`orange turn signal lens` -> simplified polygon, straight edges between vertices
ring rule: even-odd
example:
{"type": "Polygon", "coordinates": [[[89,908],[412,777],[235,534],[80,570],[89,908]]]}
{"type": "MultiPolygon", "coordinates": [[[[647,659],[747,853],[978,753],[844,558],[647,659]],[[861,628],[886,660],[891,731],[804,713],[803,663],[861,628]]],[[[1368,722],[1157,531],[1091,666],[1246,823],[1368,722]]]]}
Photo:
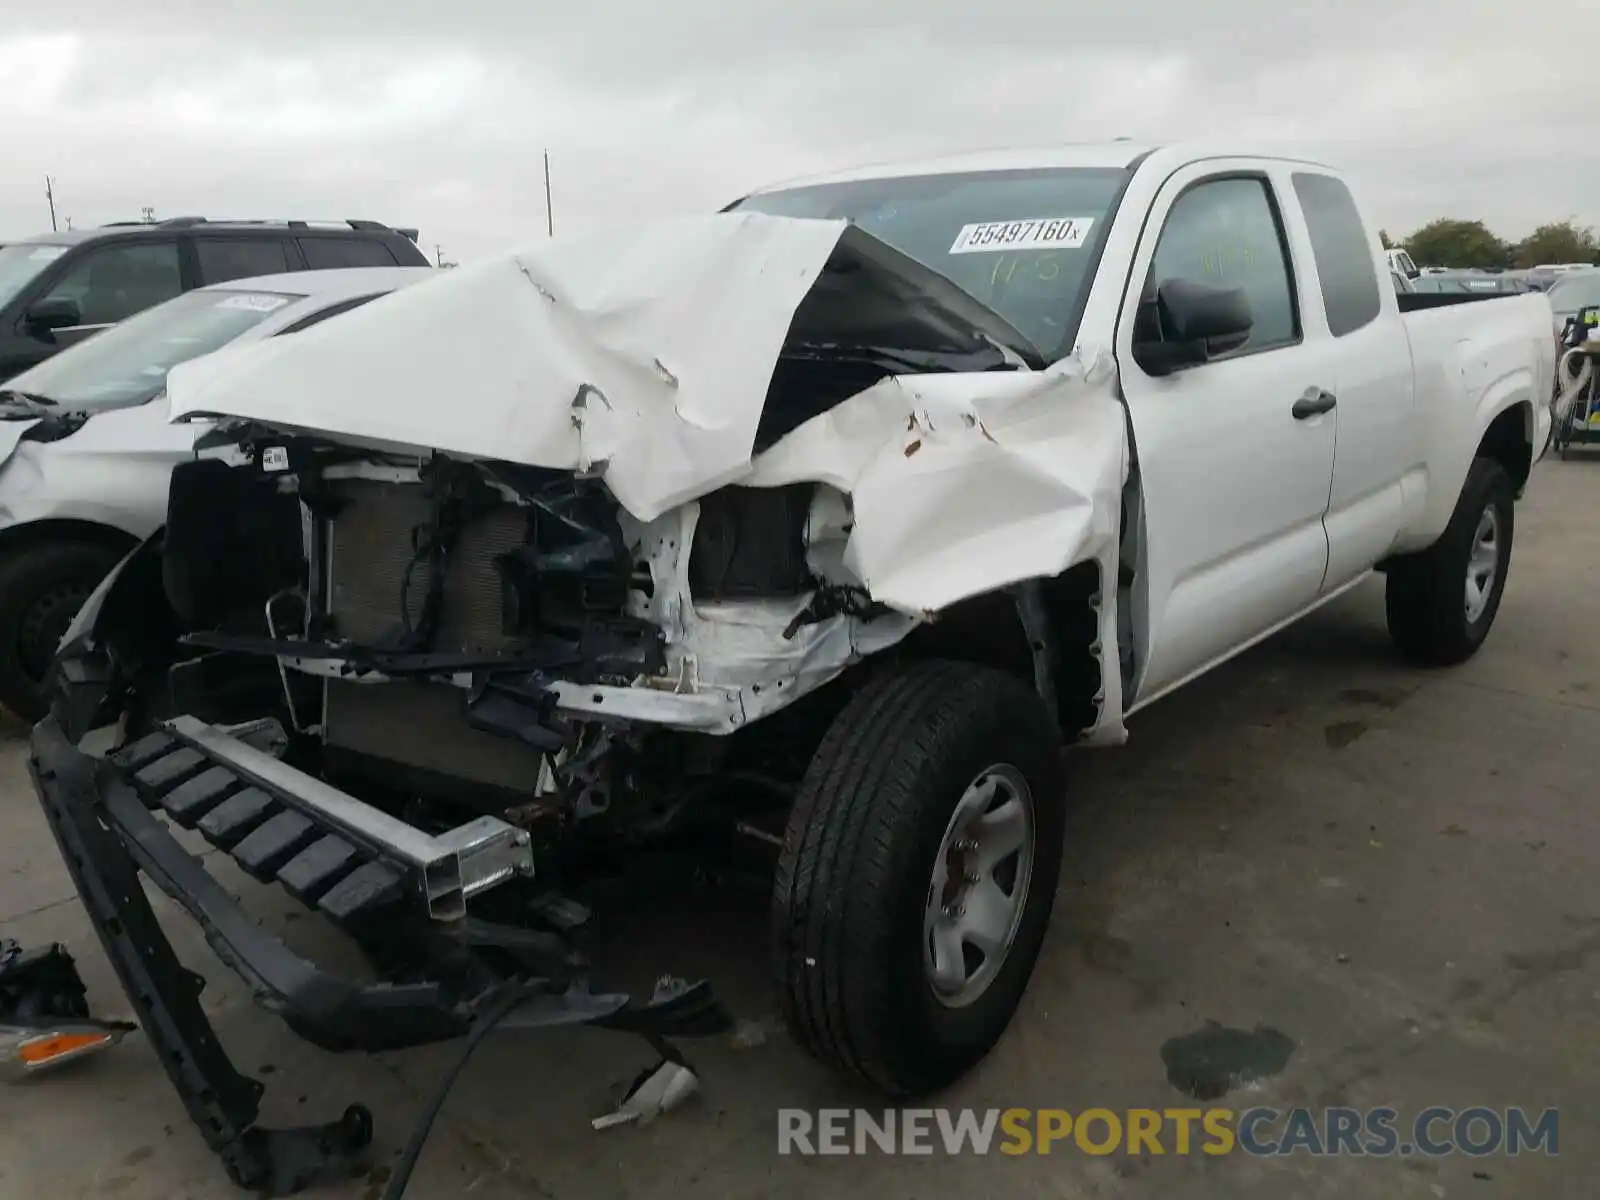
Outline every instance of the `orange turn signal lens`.
{"type": "Polygon", "coordinates": [[[27,1069],[38,1069],[57,1061],[111,1045],[113,1039],[111,1034],[107,1032],[44,1035],[24,1042],[18,1047],[18,1058],[27,1069]]]}

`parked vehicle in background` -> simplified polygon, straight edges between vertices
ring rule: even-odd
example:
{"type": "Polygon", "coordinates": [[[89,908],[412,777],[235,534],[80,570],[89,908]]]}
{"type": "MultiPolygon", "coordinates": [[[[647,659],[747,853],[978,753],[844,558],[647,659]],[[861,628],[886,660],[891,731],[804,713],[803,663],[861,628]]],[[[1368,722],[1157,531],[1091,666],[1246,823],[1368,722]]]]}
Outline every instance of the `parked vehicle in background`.
{"type": "Polygon", "coordinates": [[[1407,251],[1403,248],[1390,248],[1385,253],[1387,263],[1390,269],[1408,279],[1416,278],[1420,272],[1407,251]]]}
{"type": "Polygon", "coordinates": [[[195,288],[242,278],[303,270],[432,265],[415,243],[417,230],[399,230],[374,221],[313,222],[294,220],[209,220],[199,217],[179,217],[152,223],[121,223],[90,229],[43,234],[0,246],[0,383],[124,318],[195,288]]]}
{"type": "Polygon", "coordinates": [[[1449,271],[1420,277],[1413,281],[1412,291],[1420,294],[1457,293],[1516,294],[1531,290],[1520,276],[1510,273],[1498,273],[1467,271],[1449,271]]]}
{"type": "Polygon", "coordinates": [[[388,268],[305,272],[249,279],[200,289],[160,304],[0,385],[0,705],[29,721],[43,715],[42,679],[69,620],[106,572],[165,519],[168,476],[175,465],[192,457],[198,426],[168,424],[164,390],[170,368],[226,345],[296,332],[435,274],[430,268],[388,268]]]}
{"type": "Polygon", "coordinates": [[[1581,309],[1600,304],[1600,269],[1586,268],[1581,270],[1564,272],[1550,286],[1547,293],[1553,316],[1555,332],[1559,335],[1569,321],[1574,320],[1581,309]]]}
{"type": "Polygon", "coordinates": [[[607,881],[665,838],[710,862],[732,842],[774,850],[769,910],[776,989],[796,1042],[817,1058],[896,1098],[939,1090],[984,1058],[1018,1010],[1058,894],[1067,813],[1060,743],[1121,744],[1127,717],[1365,580],[1386,572],[1388,629],[1403,654],[1433,666],[1464,662],[1490,633],[1510,566],[1515,502],[1547,437],[1554,358],[1542,296],[1395,296],[1378,240],[1336,169],[1224,146],[1145,148],[1121,143],[991,153],[846,171],[765,189],[712,216],[644,221],[453,272],[302,336],[224,351],[172,373],[171,412],[220,418],[204,456],[174,471],[166,524],[85,602],[58,655],[51,714],[32,733],[32,776],[88,910],[163,1067],[237,1182],[254,1188],[319,1147],[340,1166],[372,1133],[366,1111],[288,1139],[256,1126],[260,1087],[232,1066],[138,885],[112,888],[141,866],[294,1033],[330,1050],[386,1051],[515,1023],[592,1023],[663,1039],[727,1028],[709,984],[669,975],[648,998],[591,989],[583,938],[607,881]],[[345,980],[269,936],[171,833],[169,820],[292,894],[363,947],[379,979],[345,980]],[[125,741],[99,760],[76,748],[87,728],[116,725],[125,741]]]}
{"type": "Polygon", "coordinates": [[[1392,285],[1397,296],[1415,293],[1414,281],[1398,271],[1391,270],[1389,274],[1392,285]]]}

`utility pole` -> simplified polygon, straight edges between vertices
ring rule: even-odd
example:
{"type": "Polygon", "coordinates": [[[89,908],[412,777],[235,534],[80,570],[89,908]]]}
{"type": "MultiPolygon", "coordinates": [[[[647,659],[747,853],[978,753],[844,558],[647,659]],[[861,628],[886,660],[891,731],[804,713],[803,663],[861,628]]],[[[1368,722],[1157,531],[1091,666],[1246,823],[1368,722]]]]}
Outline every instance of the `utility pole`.
{"type": "Polygon", "coordinates": [[[54,203],[53,188],[53,177],[46,175],[46,194],[50,212],[53,232],[58,231],[56,211],[54,203]]]}
{"type": "Polygon", "coordinates": [[[547,213],[547,236],[553,239],[553,212],[551,200],[550,163],[548,148],[544,152],[544,177],[547,213]]]}
{"type": "Polygon", "coordinates": [[[436,242],[435,250],[436,256],[436,268],[442,267],[443,263],[442,250],[442,246],[436,242]]]}
{"type": "Polygon", "coordinates": [[[147,224],[155,224],[155,209],[151,206],[142,206],[141,211],[143,222],[147,224]]]}

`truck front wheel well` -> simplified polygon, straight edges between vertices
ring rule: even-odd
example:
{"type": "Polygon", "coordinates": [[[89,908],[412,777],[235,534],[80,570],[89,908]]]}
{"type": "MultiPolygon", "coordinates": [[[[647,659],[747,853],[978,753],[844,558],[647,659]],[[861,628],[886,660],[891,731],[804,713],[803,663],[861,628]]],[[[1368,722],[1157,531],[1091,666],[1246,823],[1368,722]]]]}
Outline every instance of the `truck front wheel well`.
{"type": "Polygon", "coordinates": [[[99,546],[120,557],[138,545],[138,539],[120,529],[90,521],[68,518],[57,518],[18,524],[0,531],[0,555],[9,555],[22,547],[45,543],[79,542],[99,546]]]}
{"type": "Polygon", "coordinates": [[[1531,432],[1533,425],[1533,409],[1529,402],[1524,401],[1514,405],[1498,414],[1488,427],[1477,449],[1475,457],[1487,457],[1499,463],[1506,471],[1519,495],[1528,480],[1532,468],[1533,448],[1531,441],[1531,432]]]}
{"type": "Polygon", "coordinates": [[[1068,740],[1096,723],[1102,684],[1099,616],[1101,599],[1100,570],[1094,560],[1074,565],[1060,575],[965,599],[939,612],[936,618],[913,632],[903,645],[903,653],[910,657],[960,661],[993,667],[1027,682],[1043,696],[1068,740]]]}

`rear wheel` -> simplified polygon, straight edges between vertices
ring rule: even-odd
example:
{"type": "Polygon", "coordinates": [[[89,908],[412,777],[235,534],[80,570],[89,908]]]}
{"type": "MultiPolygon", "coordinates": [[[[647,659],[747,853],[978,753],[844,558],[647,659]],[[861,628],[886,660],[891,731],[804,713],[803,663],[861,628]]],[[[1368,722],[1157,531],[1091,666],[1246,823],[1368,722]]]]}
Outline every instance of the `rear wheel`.
{"type": "Polygon", "coordinates": [[[29,722],[42,718],[48,706],[44,682],[61,640],[70,623],[99,582],[117,563],[119,556],[108,548],[92,542],[44,542],[20,547],[0,561],[0,705],[29,722]]]}
{"type": "Polygon", "coordinates": [[[1394,642],[1408,657],[1432,665],[1452,665],[1469,659],[1483,643],[1496,616],[1509,571],[1514,530],[1514,486],[1503,465],[1492,459],[1480,457],[1471,464],[1458,504],[1444,533],[1430,549],[1394,563],[1387,574],[1386,597],[1387,622],[1394,642]]]}
{"type": "Polygon", "coordinates": [[[925,662],[891,670],[864,687],[835,721],[812,760],[788,823],[773,898],[774,963],[789,1027],[811,1054],[897,1096],[927,1093],[950,1083],[981,1060],[1004,1032],[1025,990],[1044,937],[1059,876],[1064,822],[1058,732],[1039,696],[1009,675],[961,662],[925,662]]]}

